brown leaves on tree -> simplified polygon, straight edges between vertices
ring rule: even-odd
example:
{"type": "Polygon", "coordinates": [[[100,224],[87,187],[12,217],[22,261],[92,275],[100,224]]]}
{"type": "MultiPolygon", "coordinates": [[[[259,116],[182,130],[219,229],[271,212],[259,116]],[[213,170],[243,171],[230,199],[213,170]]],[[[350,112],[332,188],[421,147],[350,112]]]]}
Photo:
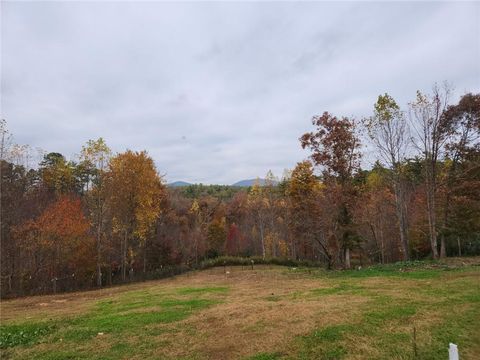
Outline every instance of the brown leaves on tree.
{"type": "Polygon", "coordinates": [[[310,149],[312,153],[310,157],[316,165],[321,167],[326,178],[338,178],[340,182],[345,182],[359,169],[361,155],[359,151],[360,147],[360,142],[356,132],[356,125],[354,120],[346,117],[338,118],[325,111],[322,116],[314,116],[311,123],[316,127],[315,131],[304,134],[300,139],[302,148],[306,148],[310,149]]]}

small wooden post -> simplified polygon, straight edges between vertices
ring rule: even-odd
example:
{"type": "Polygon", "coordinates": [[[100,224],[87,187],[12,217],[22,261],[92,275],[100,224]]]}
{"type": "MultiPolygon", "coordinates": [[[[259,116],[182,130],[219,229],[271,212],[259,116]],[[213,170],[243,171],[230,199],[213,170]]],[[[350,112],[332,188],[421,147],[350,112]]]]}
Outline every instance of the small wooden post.
{"type": "Polygon", "coordinates": [[[254,260],[251,260],[251,270],[253,270],[253,268],[254,260]]]}
{"type": "Polygon", "coordinates": [[[56,277],[52,279],[53,285],[53,293],[56,294],[56,290],[57,286],[56,287],[57,283],[57,279],[56,277]]]}

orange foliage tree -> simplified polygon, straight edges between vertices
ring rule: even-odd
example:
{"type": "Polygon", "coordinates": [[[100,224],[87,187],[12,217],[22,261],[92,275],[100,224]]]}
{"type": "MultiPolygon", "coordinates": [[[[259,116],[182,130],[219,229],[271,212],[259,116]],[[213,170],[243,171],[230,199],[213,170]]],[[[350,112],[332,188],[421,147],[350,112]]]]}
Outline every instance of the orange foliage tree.
{"type": "Polygon", "coordinates": [[[36,219],[28,221],[15,229],[15,233],[22,245],[23,254],[25,259],[24,263],[30,266],[26,268],[28,277],[40,276],[46,279],[60,279],[66,277],[76,278],[87,282],[90,274],[94,272],[95,265],[94,248],[94,240],[89,234],[90,225],[84,214],[81,203],[80,198],[63,195],[45,209],[36,219]]]}

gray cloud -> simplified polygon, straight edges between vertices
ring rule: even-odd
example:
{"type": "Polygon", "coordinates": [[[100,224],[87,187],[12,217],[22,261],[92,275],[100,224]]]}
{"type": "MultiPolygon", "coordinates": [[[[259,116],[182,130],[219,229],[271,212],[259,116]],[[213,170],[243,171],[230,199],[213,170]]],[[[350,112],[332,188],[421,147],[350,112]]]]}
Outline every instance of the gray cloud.
{"type": "Polygon", "coordinates": [[[466,91],[480,91],[480,5],[475,3],[216,3],[44,2],[40,3],[2,2],[1,87],[1,111],[17,141],[74,156],[88,139],[102,136],[115,151],[147,149],[155,160],[160,172],[167,173],[167,181],[180,180],[209,183],[230,183],[240,179],[264,175],[269,168],[278,175],[308,155],[299,148],[298,136],[310,129],[310,116],[328,110],[339,115],[368,116],[378,93],[389,92],[403,105],[413,98],[416,89],[429,90],[434,82],[446,80],[455,84],[456,98],[466,91]]]}

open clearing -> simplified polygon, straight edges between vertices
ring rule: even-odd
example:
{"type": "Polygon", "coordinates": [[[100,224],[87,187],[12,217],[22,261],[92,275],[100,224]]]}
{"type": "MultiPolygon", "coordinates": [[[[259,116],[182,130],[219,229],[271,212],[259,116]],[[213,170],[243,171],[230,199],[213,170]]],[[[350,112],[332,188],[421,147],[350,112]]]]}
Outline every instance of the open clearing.
{"type": "Polygon", "coordinates": [[[140,283],[95,291],[9,300],[1,302],[1,359],[335,359],[414,359],[413,327],[416,331],[417,359],[448,359],[448,342],[459,344],[461,359],[480,359],[480,259],[470,259],[470,264],[453,269],[433,264],[394,265],[354,271],[328,272],[317,269],[293,269],[285,267],[256,266],[254,270],[240,267],[228,267],[228,275],[220,268],[190,273],[170,279],[140,283]]]}

